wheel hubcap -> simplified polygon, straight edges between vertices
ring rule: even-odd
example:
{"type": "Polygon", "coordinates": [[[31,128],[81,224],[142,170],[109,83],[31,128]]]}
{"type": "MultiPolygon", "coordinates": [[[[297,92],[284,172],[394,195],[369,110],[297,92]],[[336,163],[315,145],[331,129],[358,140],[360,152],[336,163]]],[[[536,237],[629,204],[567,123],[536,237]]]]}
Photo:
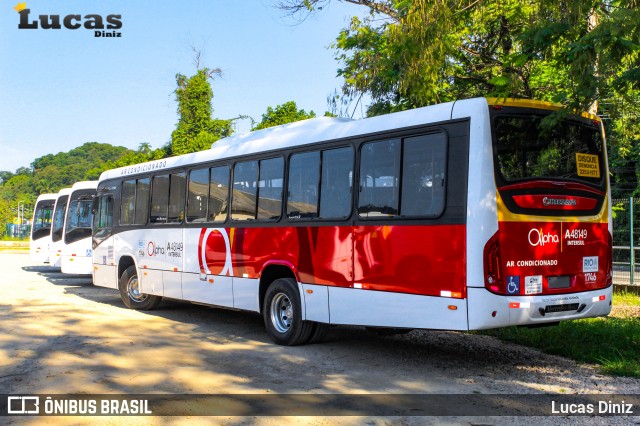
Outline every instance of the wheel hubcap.
{"type": "Polygon", "coordinates": [[[149,295],[140,293],[138,277],[136,276],[130,278],[127,285],[127,291],[129,296],[132,301],[139,303],[144,302],[149,295]]]}
{"type": "Polygon", "coordinates": [[[274,327],[278,332],[283,333],[287,332],[291,327],[293,320],[293,307],[291,301],[287,295],[279,292],[273,299],[271,305],[271,321],[274,327]]]}

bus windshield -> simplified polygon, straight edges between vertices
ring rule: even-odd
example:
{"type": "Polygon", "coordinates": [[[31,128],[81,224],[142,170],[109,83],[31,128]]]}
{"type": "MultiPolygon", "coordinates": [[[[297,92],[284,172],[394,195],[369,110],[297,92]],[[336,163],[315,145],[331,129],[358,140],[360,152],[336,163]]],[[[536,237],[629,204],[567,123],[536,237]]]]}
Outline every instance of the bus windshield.
{"type": "Polygon", "coordinates": [[[493,121],[494,129],[494,140],[498,177],[502,185],[525,180],[567,180],[576,181],[603,189],[605,175],[603,165],[603,143],[597,125],[581,121],[565,120],[553,126],[543,122],[545,116],[541,115],[496,116],[493,121]]]}
{"type": "Polygon", "coordinates": [[[56,242],[62,239],[63,228],[68,196],[63,196],[59,198],[56,204],[53,218],[52,233],[52,241],[56,242]]]}
{"type": "Polygon", "coordinates": [[[50,234],[52,214],[55,200],[45,200],[39,202],[36,207],[34,217],[32,228],[32,239],[37,239],[46,236],[50,234]]]}
{"type": "Polygon", "coordinates": [[[92,212],[91,214],[93,200],[90,198],[88,199],[81,199],[71,201],[67,210],[65,243],[66,241],[67,244],[90,236],[91,232],[92,212]]]}

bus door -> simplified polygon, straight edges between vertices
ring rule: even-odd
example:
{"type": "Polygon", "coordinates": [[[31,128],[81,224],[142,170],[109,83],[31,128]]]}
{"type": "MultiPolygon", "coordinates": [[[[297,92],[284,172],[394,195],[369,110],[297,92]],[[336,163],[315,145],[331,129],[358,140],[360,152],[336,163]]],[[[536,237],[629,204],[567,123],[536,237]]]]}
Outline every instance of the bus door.
{"type": "Polygon", "coordinates": [[[179,299],[183,298],[182,287],[184,232],[180,224],[184,221],[185,197],[185,172],[156,175],[152,178],[150,211],[148,232],[146,241],[146,257],[143,263],[149,268],[141,274],[141,290],[146,293],[179,299]]]}
{"type": "Polygon", "coordinates": [[[94,200],[93,213],[93,235],[92,239],[93,257],[93,281],[95,285],[106,286],[117,288],[118,281],[116,276],[117,272],[114,255],[113,216],[114,198],[112,194],[99,193],[94,200]]]}

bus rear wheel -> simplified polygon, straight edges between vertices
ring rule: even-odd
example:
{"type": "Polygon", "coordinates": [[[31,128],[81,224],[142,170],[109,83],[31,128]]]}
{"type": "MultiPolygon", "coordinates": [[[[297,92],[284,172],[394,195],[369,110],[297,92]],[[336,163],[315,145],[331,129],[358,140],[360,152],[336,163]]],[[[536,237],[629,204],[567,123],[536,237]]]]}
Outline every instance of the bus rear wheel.
{"type": "Polygon", "coordinates": [[[278,344],[286,346],[292,346],[304,344],[308,342],[314,329],[314,323],[302,319],[301,301],[296,281],[290,278],[280,278],[271,283],[266,292],[263,305],[263,316],[267,332],[273,341],[278,344]]]}
{"type": "Polygon", "coordinates": [[[139,310],[151,310],[157,308],[163,297],[141,293],[139,287],[139,282],[137,272],[135,265],[131,265],[122,274],[119,281],[119,288],[121,299],[127,308],[139,310]]]}

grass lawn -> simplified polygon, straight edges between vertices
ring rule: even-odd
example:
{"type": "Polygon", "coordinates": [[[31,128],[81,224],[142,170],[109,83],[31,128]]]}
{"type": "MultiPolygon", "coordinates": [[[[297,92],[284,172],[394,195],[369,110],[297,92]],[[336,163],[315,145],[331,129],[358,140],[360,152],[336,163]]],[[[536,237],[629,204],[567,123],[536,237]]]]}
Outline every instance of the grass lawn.
{"type": "Polygon", "coordinates": [[[622,376],[640,377],[640,296],[632,293],[616,293],[613,298],[613,310],[609,317],[595,318],[562,322],[558,326],[532,329],[521,327],[512,327],[482,332],[504,340],[537,348],[547,353],[568,357],[583,362],[598,364],[604,373],[622,376]]]}

